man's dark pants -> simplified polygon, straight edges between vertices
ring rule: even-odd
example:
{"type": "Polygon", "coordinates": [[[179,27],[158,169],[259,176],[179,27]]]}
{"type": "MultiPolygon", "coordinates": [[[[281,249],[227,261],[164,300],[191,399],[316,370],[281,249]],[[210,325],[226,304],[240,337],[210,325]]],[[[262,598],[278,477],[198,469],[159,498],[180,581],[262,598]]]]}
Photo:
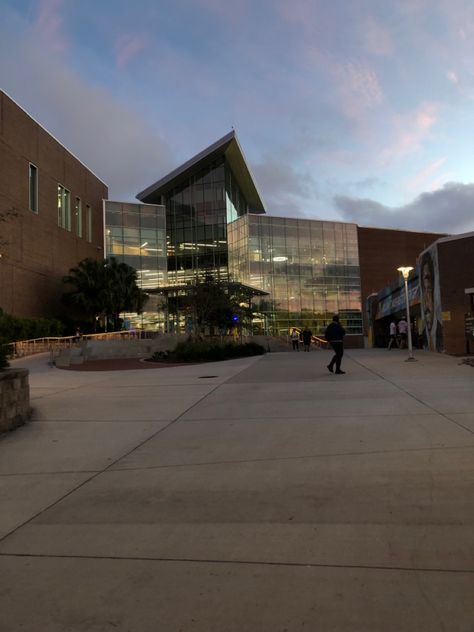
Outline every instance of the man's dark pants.
{"type": "Polygon", "coordinates": [[[331,341],[330,343],[335,353],[331,361],[329,366],[333,367],[334,363],[336,367],[336,371],[340,371],[341,363],[344,351],[343,342],[341,341],[331,341]]]}

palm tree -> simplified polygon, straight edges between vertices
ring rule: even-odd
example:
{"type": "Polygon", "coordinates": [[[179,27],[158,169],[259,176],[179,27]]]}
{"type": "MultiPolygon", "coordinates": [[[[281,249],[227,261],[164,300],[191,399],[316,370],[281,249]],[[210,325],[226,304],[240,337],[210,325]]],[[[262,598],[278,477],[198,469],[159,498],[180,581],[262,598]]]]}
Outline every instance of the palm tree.
{"type": "Polygon", "coordinates": [[[95,332],[96,326],[97,318],[105,313],[106,309],[106,301],[105,262],[95,260],[90,258],[86,258],[80,262],[77,266],[70,269],[69,274],[63,277],[63,283],[73,287],[73,291],[64,294],[63,298],[65,302],[75,306],[91,317],[95,332]]]}
{"type": "Polygon", "coordinates": [[[64,295],[65,301],[79,307],[93,319],[95,329],[97,318],[101,316],[105,317],[106,322],[111,322],[114,329],[119,329],[120,321],[120,313],[124,311],[132,311],[141,312],[146,301],[146,294],[137,286],[137,274],[134,268],[113,258],[97,261],[89,258],[82,261],[75,267],[70,270],[70,274],[63,278],[63,282],[76,288],[72,291],[64,295]]]}
{"type": "Polygon", "coordinates": [[[145,293],[137,284],[137,274],[136,270],[123,262],[119,262],[116,258],[112,257],[106,263],[106,283],[107,304],[106,309],[107,317],[110,317],[113,323],[114,329],[118,329],[120,321],[120,313],[126,311],[141,313],[147,298],[145,293]]]}

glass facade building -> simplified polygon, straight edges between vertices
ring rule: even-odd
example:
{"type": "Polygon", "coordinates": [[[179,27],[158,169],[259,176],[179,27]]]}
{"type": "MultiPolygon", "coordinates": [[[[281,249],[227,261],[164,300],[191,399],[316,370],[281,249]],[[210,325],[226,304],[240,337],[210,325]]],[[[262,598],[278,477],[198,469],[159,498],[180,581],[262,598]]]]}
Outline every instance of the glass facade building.
{"type": "Polygon", "coordinates": [[[288,334],[288,328],[309,325],[314,334],[322,333],[334,313],[338,313],[349,334],[362,335],[361,295],[357,227],[353,224],[265,216],[265,208],[234,131],[232,131],[136,196],[144,205],[107,203],[106,220],[107,253],[118,256],[137,269],[142,286],[164,296],[166,304],[162,309],[167,315],[157,317],[167,331],[185,330],[185,319],[179,308],[180,297],[186,294],[186,287],[210,273],[217,281],[241,284],[254,296],[253,305],[257,312],[253,331],[277,335],[288,334]]]}
{"type": "Polygon", "coordinates": [[[152,204],[163,204],[166,208],[167,261],[168,285],[172,287],[185,286],[210,273],[219,281],[228,282],[228,260],[227,227],[229,223],[249,212],[264,213],[264,208],[234,131],[233,131],[137,195],[139,200],[152,204]]]}
{"type": "Polygon", "coordinates": [[[309,326],[315,334],[322,334],[334,313],[338,313],[348,334],[362,334],[361,292],[357,232],[355,224],[275,217],[249,214],[228,225],[229,255],[229,272],[232,280],[267,291],[269,295],[255,300],[254,305],[258,312],[256,323],[264,332],[276,335],[286,334],[291,327],[309,326]]]}
{"type": "Polygon", "coordinates": [[[221,281],[228,281],[228,261],[227,228],[228,222],[238,218],[248,211],[248,204],[230,166],[226,162],[225,157],[221,156],[196,172],[188,174],[185,180],[163,194],[162,201],[166,209],[168,272],[168,285],[185,285],[209,273],[221,281]]]}
{"type": "MultiPolygon", "coordinates": [[[[106,257],[114,257],[119,261],[128,264],[137,271],[137,283],[145,292],[167,284],[166,218],[166,212],[163,206],[157,205],[126,203],[104,200],[105,237],[105,251],[106,257]]],[[[163,317],[161,313],[159,298],[150,294],[143,315],[124,315],[126,320],[131,321],[131,326],[136,326],[157,328],[163,326],[163,317]]]]}

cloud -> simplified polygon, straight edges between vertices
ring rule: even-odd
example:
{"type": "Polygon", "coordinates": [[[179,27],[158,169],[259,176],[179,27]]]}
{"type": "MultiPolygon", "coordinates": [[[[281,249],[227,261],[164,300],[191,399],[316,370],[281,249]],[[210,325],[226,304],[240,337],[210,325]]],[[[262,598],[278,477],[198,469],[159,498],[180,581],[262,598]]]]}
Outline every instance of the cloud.
{"type": "Polygon", "coordinates": [[[111,91],[88,82],[64,63],[61,58],[52,55],[42,46],[41,41],[26,29],[23,36],[5,32],[0,42],[0,83],[5,91],[109,186],[109,195],[111,199],[133,200],[135,194],[156,180],[173,166],[174,161],[169,144],[141,115],[133,106],[117,101],[111,91]],[[2,54],[3,46],[9,50],[9,55],[2,54]],[[16,58],[16,64],[12,65],[7,59],[16,58]],[[19,74],[16,68],[23,68],[19,74]]]}
{"type": "Polygon", "coordinates": [[[66,39],[64,32],[64,20],[62,14],[64,0],[40,0],[36,19],[33,25],[34,32],[41,38],[43,45],[46,44],[49,49],[55,52],[60,53],[64,52],[67,48],[66,39]]]}
{"type": "Polygon", "coordinates": [[[116,64],[119,69],[123,69],[128,63],[147,48],[149,44],[146,38],[141,35],[136,34],[134,35],[121,35],[116,44],[116,64]]]}
{"type": "Polygon", "coordinates": [[[429,136],[438,119],[440,106],[437,103],[429,102],[419,106],[416,110],[403,115],[396,115],[392,120],[387,122],[387,127],[391,128],[391,135],[394,139],[391,145],[381,152],[380,157],[380,161],[383,166],[387,165],[417,151],[422,147],[424,142],[429,136]]]}
{"type": "Polygon", "coordinates": [[[461,83],[460,82],[458,75],[453,70],[449,70],[447,73],[447,76],[448,80],[456,86],[457,86],[461,83]]]}
{"type": "Polygon", "coordinates": [[[271,159],[251,167],[258,186],[261,190],[267,212],[271,214],[291,216],[305,216],[304,208],[308,206],[308,202],[318,196],[316,184],[310,173],[297,171],[293,166],[277,160],[271,159]]]}
{"type": "Polygon", "coordinates": [[[421,188],[426,188],[426,184],[427,180],[431,180],[434,174],[445,164],[447,158],[446,156],[432,162],[419,171],[408,183],[408,188],[413,191],[423,189],[421,188]]]}
{"type": "Polygon", "coordinates": [[[423,193],[412,202],[404,206],[398,207],[389,207],[369,199],[353,198],[346,196],[335,196],[334,201],[344,220],[367,226],[375,226],[424,231],[445,232],[451,234],[455,234],[474,230],[474,183],[469,184],[457,183],[446,183],[442,188],[432,192],[423,193]]]}
{"type": "Polygon", "coordinates": [[[371,16],[367,18],[363,32],[363,37],[365,41],[365,48],[368,53],[377,56],[388,56],[392,54],[394,50],[394,44],[390,32],[371,16]]]}
{"type": "Polygon", "coordinates": [[[385,186],[385,184],[380,178],[376,177],[367,177],[360,180],[354,182],[349,185],[356,189],[368,189],[373,188],[379,186],[385,186]]]}

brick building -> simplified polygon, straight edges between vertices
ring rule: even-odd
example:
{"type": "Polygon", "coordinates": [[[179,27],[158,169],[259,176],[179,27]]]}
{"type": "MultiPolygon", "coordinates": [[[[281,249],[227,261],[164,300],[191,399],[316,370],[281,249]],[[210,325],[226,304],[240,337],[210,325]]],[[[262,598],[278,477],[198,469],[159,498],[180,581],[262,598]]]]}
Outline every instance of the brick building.
{"type": "Polygon", "coordinates": [[[358,227],[357,231],[359,248],[359,258],[364,329],[366,336],[368,327],[366,305],[367,298],[371,295],[378,292],[398,277],[397,268],[401,266],[415,266],[418,254],[443,235],[438,234],[391,229],[358,227]]]}
{"type": "Polygon", "coordinates": [[[102,259],[104,238],[102,200],[108,196],[108,187],[8,96],[0,90],[0,307],[8,313],[26,317],[55,316],[61,313],[62,276],[85,257],[102,259]]]}
{"type": "MultiPolygon", "coordinates": [[[[474,232],[440,238],[419,253],[415,263],[411,260],[406,262],[414,267],[410,275],[408,285],[411,321],[413,332],[414,346],[433,351],[459,355],[474,351],[474,327],[472,323],[474,316],[474,232]]],[[[385,346],[388,341],[389,322],[398,320],[406,315],[406,302],[402,278],[395,272],[392,276],[392,283],[381,289],[369,302],[371,339],[375,346],[385,346]]]]}
{"type": "MultiPolygon", "coordinates": [[[[415,264],[418,255],[441,236],[429,233],[362,227],[340,222],[268,216],[234,130],[138,195],[142,204],[107,203],[107,250],[104,254],[104,225],[103,202],[108,196],[107,186],[13,101],[0,90],[0,308],[17,316],[55,316],[61,314],[62,277],[84,257],[101,259],[107,254],[124,257],[136,268],[142,286],[152,292],[171,285],[180,288],[211,269],[223,281],[236,281],[261,292],[254,302],[260,313],[260,326],[268,333],[283,335],[292,326],[310,326],[315,333],[322,333],[333,312],[339,312],[354,346],[362,346],[369,324],[366,318],[367,298],[397,276],[397,266],[415,264]]],[[[462,343],[460,331],[461,285],[473,288],[468,265],[473,247],[471,237],[460,242],[447,239],[438,241],[440,265],[447,270],[441,277],[444,316],[454,314],[445,324],[446,335],[460,337],[453,348],[459,350],[462,343]],[[452,266],[455,250],[459,267],[452,266]]],[[[150,315],[151,326],[167,330],[169,315],[157,313],[150,315]]],[[[178,320],[173,326],[174,331],[186,325],[178,320]]]]}

